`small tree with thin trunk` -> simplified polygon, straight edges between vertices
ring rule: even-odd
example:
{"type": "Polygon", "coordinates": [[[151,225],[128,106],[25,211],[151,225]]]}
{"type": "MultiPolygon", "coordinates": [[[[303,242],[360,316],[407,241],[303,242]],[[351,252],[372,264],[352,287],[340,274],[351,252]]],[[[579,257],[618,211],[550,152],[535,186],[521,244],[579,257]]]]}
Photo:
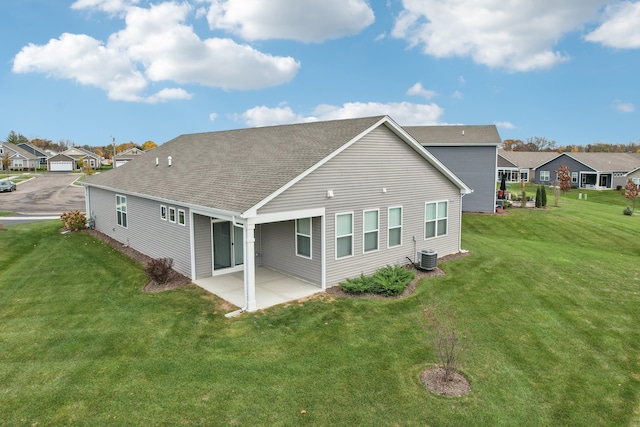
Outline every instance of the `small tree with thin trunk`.
{"type": "Polygon", "coordinates": [[[640,187],[636,184],[634,183],[632,179],[629,178],[625,186],[625,192],[624,194],[626,198],[631,200],[632,202],[632,212],[635,212],[635,202],[638,197],[640,197],[640,187]]]}
{"type": "Polygon", "coordinates": [[[452,380],[469,348],[468,334],[459,329],[457,315],[455,311],[439,305],[435,302],[431,302],[428,306],[422,306],[422,313],[423,325],[427,334],[428,343],[437,354],[445,374],[444,380],[448,382],[452,380]]]}
{"type": "Polygon", "coordinates": [[[559,185],[560,190],[563,191],[566,200],[566,194],[571,188],[571,178],[569,168],[568,166],[561,165],[558,170],[555,171],[559,185]]]}

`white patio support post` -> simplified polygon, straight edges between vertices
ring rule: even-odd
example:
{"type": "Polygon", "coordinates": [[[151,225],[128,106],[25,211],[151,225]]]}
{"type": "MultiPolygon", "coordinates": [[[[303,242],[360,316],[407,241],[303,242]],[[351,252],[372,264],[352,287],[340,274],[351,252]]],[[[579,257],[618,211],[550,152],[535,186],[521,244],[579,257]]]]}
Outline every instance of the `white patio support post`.
{"type": "Polygon", "coordinates": [[[255,266],[255,224],[251,222],[248,222],[245,228],[245,258],[244,271],[246,307],[247,311],[254,311],[257,309],[256,300],[255,266]]]}

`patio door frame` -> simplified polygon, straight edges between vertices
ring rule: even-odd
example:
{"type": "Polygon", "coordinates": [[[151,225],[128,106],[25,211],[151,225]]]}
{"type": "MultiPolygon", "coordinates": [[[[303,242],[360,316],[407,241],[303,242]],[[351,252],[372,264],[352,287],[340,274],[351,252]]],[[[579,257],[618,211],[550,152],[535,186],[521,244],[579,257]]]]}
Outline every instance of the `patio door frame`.
{"type": "Polygon", "coordinates": [[[238,226],[231,221],[213,218],[211,218],[211,224],[210,228],[211,238],[211,248],[212,276],[236,272],[244,270],[244,228],[238,226]],[[230,267],[220,267],[216,268],[215,264],[216,242],[214,231],[214,223],[229,223],[229,249],[230,267]],[[241,254],[242,259],[238,260],[237,251],[234,249],[240,245],[239,253],[241,254]],[[239,229],[242,233],[236,233],[239,229]]]}

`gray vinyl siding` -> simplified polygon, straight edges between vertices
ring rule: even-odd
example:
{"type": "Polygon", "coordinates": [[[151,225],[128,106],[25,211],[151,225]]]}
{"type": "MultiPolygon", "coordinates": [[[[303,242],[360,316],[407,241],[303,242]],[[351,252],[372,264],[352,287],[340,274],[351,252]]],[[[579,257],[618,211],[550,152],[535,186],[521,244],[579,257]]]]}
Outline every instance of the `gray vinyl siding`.
{"type": "Polygon", "coordinates": [[[377,268],[390,264],[404,264],[408,262],[407,257],[415,260],[416,252],[422,249],[434,249],[440,257],[459,251],[461,208],[460,189],[387,128],[379,127],[371,132],[260,209],[259,214],[322,207],[326,208],[326,245],[325,249],[327,286],[336,284],[348,277],[373,273],[377,268]],[[425,201],[449,201],[448,235],[426,240],[424,234],[425,201]],[[354,256],[335,260],[335,214],[345,212],[354,212],[354,256]],[[363,210],[379,209],[379,250],[363,254],[363,210]],[[402,246],[387,249],[388,207],[403,206],[402,246]],[[333,190],[334,197],[327,199],[327,190],[333,190]]]}
{"type": "Polygon", "coordinates": [[[190,218],[188,209],[177,205],[167,205],[176,208],[176,216],[178,208],[185,210],[185,226],[160,219],[160,203],[147,199],[130,195],[89,187],[89,198],[90,214],[95,220],[95,226],[97,230],[132,248],[153,258],[172,258],[174,262],[174,270],[191,277],[190,248],[190,218]],[[118,225],[116,215],[116,194],[121,194],[127,196],[127,228],[118,225]]]}
{"type": "Polygon", "coordinates": [[[195,279],[212,276],[213,269],[212,258],[212,241],[211,218],[206,216],[195,214],[194,217],[194,233],[195,265],[196,275],[195,279]]]}
{"type": "Polygon", "coordinates": [[[320,286],[322,282],[321,221],[321,217],[313,217],[312,222],[312,256],[310,260],[296,255],[295,236],[295,221],[287,221],[265,224],[261,225],[260,232],[261,243],[260,247],[261,261],[263,266],[279,271],[291,276],[296,277],[320,286]]]}
{"type": "Polygon", "coordinates": [[[468,186],[472,189],[473,193],[464,196],[462,200],[462,210],[470,212],[495,212],[497,150],[497,146],[429,146],[425,148],[430,152],[468,186]]]}
{"type": "Polygon", "coordinates": [[[557,175],[555,171],[559,170],[561,166],[568,166],[570,174],[573,172],[578,172],[578,183],[571,183],[572,187],[578,187],[580,184],[580,172],[596,172],[593,169],[565,155],[563,155],[552,160],[536,168],[535,173],[535,184],[555,185],[557,175]],[[540,171],[549,171],[550,181],[540,181],[540,171]]]}

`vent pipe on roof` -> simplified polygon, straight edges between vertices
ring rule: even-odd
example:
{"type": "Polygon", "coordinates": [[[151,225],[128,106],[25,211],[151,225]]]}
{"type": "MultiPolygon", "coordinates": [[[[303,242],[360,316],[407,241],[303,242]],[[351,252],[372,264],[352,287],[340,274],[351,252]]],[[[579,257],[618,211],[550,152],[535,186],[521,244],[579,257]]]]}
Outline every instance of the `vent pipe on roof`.
{"type": "Polygon", "coordinates": [[[462,132],[462,136],[466,135],[465,134],[465,130],[463,128],[462,132]]]}
{"type": "Polygon", "coordinates": [[[168,156],[168,166],[170,167],[172,164],[172,157],[170,156],[168,156]]]}
{"type": "Polygon", "coordinates": [[[156,162],[155,163],[157,167],[159,164],[159,159],[160,158],[156,157],[156,162]]]}

